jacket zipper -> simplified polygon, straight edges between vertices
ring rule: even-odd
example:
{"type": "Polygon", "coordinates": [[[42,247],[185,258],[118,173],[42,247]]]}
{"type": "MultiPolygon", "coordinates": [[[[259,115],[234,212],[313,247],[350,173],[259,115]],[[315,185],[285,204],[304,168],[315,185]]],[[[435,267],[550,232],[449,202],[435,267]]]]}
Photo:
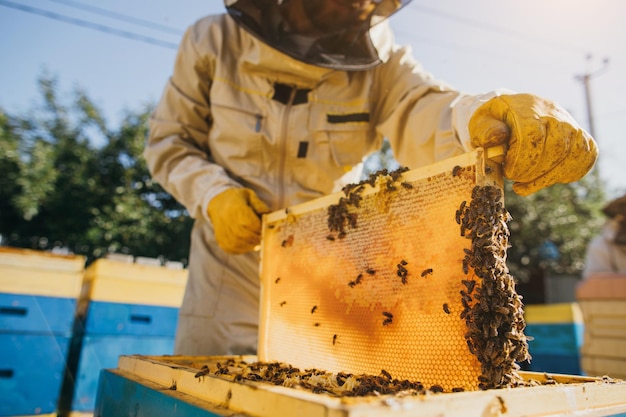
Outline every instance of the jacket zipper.
{"type": "Polygon", "coordinates": [[[287,136],[288,124],[290,112],[293,106],[293,103],[297,90],[295,86],[293,86],[291,91],[290,96],[283,113],[282,120],[279,149],[280,155],[279,159],[278,182],[278,208],[283,208],[285,205],[285,186],[284,182],[285,178],[286,154],[287,136]]]}

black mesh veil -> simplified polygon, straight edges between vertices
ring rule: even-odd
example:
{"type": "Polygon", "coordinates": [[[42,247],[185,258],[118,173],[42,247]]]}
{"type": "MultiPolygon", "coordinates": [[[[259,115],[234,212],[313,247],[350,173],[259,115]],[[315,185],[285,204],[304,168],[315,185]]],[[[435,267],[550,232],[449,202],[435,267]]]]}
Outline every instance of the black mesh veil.
{"type": "Polygon", "coordinates": [[[314,15],[321,1],[343,5],[345,11],[351,1],[344,0],[224,0],[229,14],[239,25],[270,46],[302,62],[323,67],[346,70],[364,70],[374,67],[382,62],[379,49],[370,29],[407,4],[411,0],[387,0],[353,1],[359,5],[366,4],[359,16],[347,21],[332,20],[338,14],[314,15]],[[314,34],[303,34],[291,29],[294,25],[288,20],[294,16],[287,10],[296,3],[300,2],[299,6],[305,17],[320,24],[314,34]]]}

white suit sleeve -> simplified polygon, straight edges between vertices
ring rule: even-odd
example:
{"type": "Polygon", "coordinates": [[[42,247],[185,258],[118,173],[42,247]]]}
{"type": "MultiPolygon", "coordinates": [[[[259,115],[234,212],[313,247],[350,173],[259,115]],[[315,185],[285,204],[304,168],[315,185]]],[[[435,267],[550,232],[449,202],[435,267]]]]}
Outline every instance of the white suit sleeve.
{"type": "Polygon", "coordinates": [[[470,95],[457,90],[435,78],[421,67],[413,58],[409,47],[396,47],[390,57],[389,65],[385,65],[379,75],[382,87],[380,92],[382,99],[378,109],[379,119],[378,132],[389,139],[396,158],[402,165],[415,168],[427,165],[471,150],[468,126],[471,117],[478,107],[493,97],[508,92],[504,89],[476,95],[470,95]]]}
{"type": "MultiPolygon", "coordinates": [[[[206,208],[211,198],[228,188],[239,186],[227,174],[222,167],[212,162],[207,142],[207,137],[211,122],[211,110],[209,100],[209,94],[214,66],[214,57],[204,55],[200,58],[196,51],[196,44],[201,41],[212,42],[199,36],[200,31],[206,35],[206,30],[199,31],[197,25],[188,29],[181,42],[172,75],[165,87],[161,98],[150,120],[150,131],[144,154],[149,170],[158,183],[186,208],[193,218],[203,216],[208,219],[206,208]]],[[[219,43],[220,32],[214,29],[211,33],[215,43],[219,43]]],[[[201,24],[211,24],[205,18],[201,24]]]]}

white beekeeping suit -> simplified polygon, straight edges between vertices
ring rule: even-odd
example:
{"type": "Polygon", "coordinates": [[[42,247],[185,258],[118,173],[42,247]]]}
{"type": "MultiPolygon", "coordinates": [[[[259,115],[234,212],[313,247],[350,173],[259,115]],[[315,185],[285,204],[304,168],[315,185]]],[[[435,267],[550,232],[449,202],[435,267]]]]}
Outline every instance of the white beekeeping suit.
{"type": "MultiPolygon", "coordinates": [[[[385,18],[406,3],[395,0],[226,0],[227,14],[203,17],[188,29],[181,43],[171,78],[150,121],[150,134],[144,154],[153,177],[187,209],[195,221],[191,239],[189,280],[179,318],[175,352],[190,355],[255,354],[259,306],[259,254],[251,249],[260,242],[260,214],[324,196],[333,190],[333,184],[368,154],[380,148],[384,137],[388,138],[397,160],[413,169],[463,152],[472,146],[507,143],[525,194],[555,182],[575,181],[587,172],[596,160],[596,144],[557,108],[572,138],[559,154],[533,155],[535,168],[527,169],[522,151],[528,148],[518,131],[528,125],[517,119],[520,114],[534,123],[542,119],[536,113],[525,115],[526,103],[518,100],[541,100],[533,96],[496,96],[495,93],[470,97],[437,80],[417,63],[408,48],[396,46],[385,18]],[[483,110],[473,129],[469,119],[483,110]]],[[[561,139],[536,137],[540,147],[561,139]]]]}

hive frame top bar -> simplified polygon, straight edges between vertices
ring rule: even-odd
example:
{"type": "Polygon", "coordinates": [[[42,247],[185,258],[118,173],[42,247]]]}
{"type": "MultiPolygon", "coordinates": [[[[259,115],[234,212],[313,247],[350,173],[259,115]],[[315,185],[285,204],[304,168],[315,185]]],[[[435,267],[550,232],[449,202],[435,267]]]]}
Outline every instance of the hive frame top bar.
{"type": "MultiPolygon", "coordinates": [[[[478,160],[483,162],[480,166],[482,172],[478,172],[485,179],[485,167],[488,161],[493,164],[498,165],[502,162],[505,152],[504,144],[490,148],[477,148],[472,151],[454,157],[439,161],[430,165],[403,173],[403,180],[409,181],[413,181],[428,177],[444,171],[449,170],[458,165],[462,166],[474,163],[478,160]]],[[[344,195],[341,191],[314,200],[309,202],[291,206],[287,210],[282,209],[264,215],[263,218],[265,223],[270,223],[284,219],[289,215],[296,215],[327,206],[335,203],[344,195]]],[[[363,196],[378,192],[378,187],[369,187],[363,192],[363,196]]]]}

